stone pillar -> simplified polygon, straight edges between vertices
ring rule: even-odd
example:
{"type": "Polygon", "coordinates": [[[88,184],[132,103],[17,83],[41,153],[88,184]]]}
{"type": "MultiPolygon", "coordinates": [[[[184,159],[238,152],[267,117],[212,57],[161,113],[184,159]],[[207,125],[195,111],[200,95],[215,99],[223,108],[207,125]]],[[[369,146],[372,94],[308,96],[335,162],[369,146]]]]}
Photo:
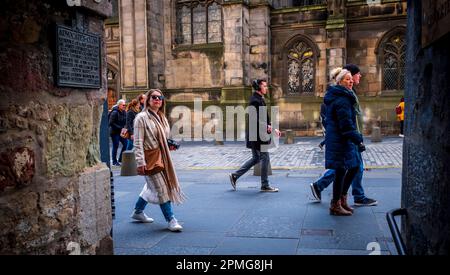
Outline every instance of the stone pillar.
{"type": "Polygon", "coordinates": [[[230,1],[230,3],[224,3],[222,7],[223,11],[224,29],[224,42],[225,84],[226,87],[242,87],[245,85],[250,85],[248,76],[249,70],[249,11],[248,7],[244,1],[230,1]]]}
{"type": "Polygon", "coordinates": [[[345,12],[344,1],[338,0],[328,0],[328,12],[329,16],[326,23],[327,39],[327,81],[329,81],[329,74],[331,70],[337,67],[344,67],[346,60],[346,50],[347,28],[346,21],[344,16],[345,12]]]}
{"type": "Polygon", "coordinates": [[[126,90],[126,93],[138,93],[149,88],[149,79],[148,46],[147,5],[146,0],[141,0],[131,1],[121,0],[119,2],[120,34],[120,54],[121,58],[120,62],[121,68],[120,67],[121,90],[126,90]]]}
{"type": "Polygon", "coordinates": [[[7,0],[2,6],[2,19],[0,23],[0,38],[2,47],[0,55],[0,92],[3,96],[0,108],[0,254],[112,254],[112,239],[110,235],[112,225],[110,179],[109,169],[101,162],[99,140],[100,122],[106,97],[106,49],[104,41],[104,18],[110,15],[112,11],[110,1],[67,0],[63,1],[33,0],[7,0]],[[55,52],[56,24],[61,25],[58,29],[59,42],[66,45],[66,56],[55,52]],[[88,58],[76,47],[82,47],[87,50],[99,47],[100,56],[93,49],[88,58]],[[54,68],[57,59],[62,67],[54,68]],[[84,62],[90,62],[90,69],[84,66],[84,62]],[[84,38],[70,40],[74,36],[84,38]],[[91,75],[82,75],[91,70],[91,75]],[[91,86],[82,89],[84,84],[91,86]]]}
{"type": "MultiPolygon", "coordinates": [[[[224,63],[224,86],[222,89],[220,101],[222,106],[232,106],[243,105],[244,107],[248,104],[248,100],[252,92],[250,85],[251,81],[249,77],[250,71],[250,44],[249,13],[248,0],[230,0],[224,2],[222,6],[223,15],[224,33],[223,37],[224,49],[223,57],[224,63]]],[[[232,136],[236,137],[237,133],[236,129],[245,128],[245,120],[235,122],[234,132],[232,136]]],[[[227,137],[231,135],[227,132],[227,137]]]]}
{"type": "Polygon", "coordinates": [[[250,1],[249,20],[250,38],[249,43],[250,41],[250,79],[265,79],[269,81],[270,75],[270,38],[270,3],[266,0],[254,0],[250,1]]]}
{"type": "MultiPolygon", "coordinates": [[[[439,21],[422,22],[424,11],[433,9],[424,9],[429,5],[434,5],[443,1],[416,1],[408,0],[407,52],[405,102],[405,134],[403,156],[402,201],[402,207],[407,209],[407,217],[402,220],[402,231],[407,249],[407,253],[412,255],[435,254],[450,255],[450,170],[448,166],[450,162],[449,146],[450,140],[449,132],[450,120],[450,88],[448,84],[450,77],[450,60],[449,55],[450,41],[449,28],[439,21]],[[434,30],[438,23],[443,34],[427,37],[427,30],[434,30]]],[[[428,12],[426,18],[432,18],[428,12]]],[[[448,14],[442,20],[448,20],[448,14]]],[[[442,10],[437,6],[435,10],[442,10]]]]}

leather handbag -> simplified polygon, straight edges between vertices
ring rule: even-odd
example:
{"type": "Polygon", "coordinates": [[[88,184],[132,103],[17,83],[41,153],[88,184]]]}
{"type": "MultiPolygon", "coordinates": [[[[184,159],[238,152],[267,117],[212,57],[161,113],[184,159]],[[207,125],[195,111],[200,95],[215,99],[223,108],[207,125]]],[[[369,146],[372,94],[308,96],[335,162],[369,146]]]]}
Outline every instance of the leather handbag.
{"type": "Polygon", "coordinates": [[[164,170],[164,165],[160,148],[155,148],[157,149],[152,149],[144,150],[144,155],[146,163],[145,172],[146,175],[153,175],[158,173],[164,170]]]}

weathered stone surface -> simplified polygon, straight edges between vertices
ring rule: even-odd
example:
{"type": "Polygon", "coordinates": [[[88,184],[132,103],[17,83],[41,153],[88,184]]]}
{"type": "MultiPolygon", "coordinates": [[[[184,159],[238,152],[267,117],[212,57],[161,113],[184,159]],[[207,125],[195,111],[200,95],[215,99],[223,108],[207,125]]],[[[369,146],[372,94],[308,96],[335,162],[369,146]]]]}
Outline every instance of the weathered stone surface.
{"type": "MultiPolygon", "coordinates": [[[[105,251],[111,244],[108,240],[111,229],[111,208],[109,172],[105,172],[105,166],[99,166],[98,131],[103,102],[106,97],[106,88],[94,90],[68,88],[62,89],[55,86],[53,64],[55,54],[52,50],[54,41],[50,40],[53,24],[74,23],[85,31],[103,36],[103,22],[99,17],[80,8],[77,15],[68,7],[66,1],[34,0],[7,0],[2,5],[0,24],[0,36],[2,48],[0,56],[0,91],[4,99],[0,104],[0,199],[0,254],[69,254],[68,244],[81,244],[83,254],[94,254],[98,251],[105,251]],[[91,191],[94,195],[95,199],[90,206],[95,213],[94,226],[84,228],[93,232],[81,232],[81,220],[86,221],[81,210],[81,201],[85,202],[84,196],[88,196],[91,191]],[[86,178],[83,183],[88,187],[80,187],[79,173],[95,173],[96,169],[100,171],[100,176],[86,178]],[[97,236],[86,242],[83,236],[97,236]]],[[[102,78],[106,81],[106,57],[102,55],[102,78]]],[[[88,205],[83,205],[83,209],[87,209],[88,205]]]]}
{"type": "Polygon", "coordinates": [[[450,170],[447,166],[450,162],[450,138],[448,134],[450,130],[450,89],[448,84],[450,61],[449,55],[450,39],[449,33],[426,48],[422,48],[421,37],[422,31],[423,1],[408,1],[408,20],[407,37],[408,41],[405,104],[405,130],[402,199],[402,207],[407,209],[407,215],[402,221],[402,231],[405,241],[407,253],[413,255],[450,255],[450,170]]]}
{"type": "Polygon", "coordinates": [[[27,148],[17,148],[13,150],[9,150],[5,152],[0,154],[0,192],[4,190],[8,186],[24,186],[29,185],[32,181],[33,177],[35,173],[35,157],[34,153],[31,149],[27,148]]]}
{"type": "Polygon", "coordinates": [[[45,156],[47,164],[47,173],[51,176],[63,175],[64,176],[72,176],[76,173],[82,171],[86,164],[86,158],[90,139],[85,137],[92,136],[93,126],[92,106],[80,106],[68,109],[68,106],[62,105],[56,107],[53,123],[50,127],[47,136],[47,146],[45,156]]]}
{"type": "Polygon", "coordinates": [[[78,224],[81,234],[82,247],[95,246],[106,236],[108,236],[112,227],[111,204],[110,173],[109,169],[104,165],[100,165],[95,167],[87,169],[79,178],[80,212],[80,218],[78,224]]]}

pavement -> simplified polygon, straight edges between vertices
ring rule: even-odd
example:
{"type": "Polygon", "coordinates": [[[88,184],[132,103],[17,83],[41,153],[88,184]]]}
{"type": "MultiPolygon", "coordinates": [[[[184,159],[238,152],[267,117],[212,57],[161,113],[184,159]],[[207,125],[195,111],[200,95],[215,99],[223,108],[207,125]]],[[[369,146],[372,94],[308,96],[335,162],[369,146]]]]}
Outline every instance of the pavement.
{"type": "Polygon", "coordinates": [[[185,229],[180,234],[167,231],[167,224],[158,205],[148,205],[145,212],[156,221],[149,224],[134,222],[129,218],[144,182],[143,176],[120,176],[120,168],[113,168],[116,214],[113,227],[114,254],[139,255],[362,255],[377,254],[386,255],[397,254],[386,220],[386,212],[400,207],[401,187],[401,166],[402,138],[389,138],[380,143],[366,142],[368,151],[363,157],[368,170],[364,172],[363,183],[366,195],[379,201],[378,206],[366,207],[356,207],[354,215],[349,217],[338,217],[329,215],[328,210],[332,190],[331,186],[322,193],[322,203],[312,201],[309,184],[323,174],[323,153],[317,146],[321,138],[303,138],[290,145],[282,144],[271,153],[272,174],[269,178],[272,185],[281,189],[278,193],[260,193],[260,177],[253,176],[252,170],[238,180],[236,192],[231,187],[228,174],[250,157],[250,151],[241,143],[227,143],[223,146],[215,146],[210,143],[183,143],[181,149],[173,153],[173,157],[180,183],[188,199],[181,205],[174,205],[174,214],[185,229]]]}

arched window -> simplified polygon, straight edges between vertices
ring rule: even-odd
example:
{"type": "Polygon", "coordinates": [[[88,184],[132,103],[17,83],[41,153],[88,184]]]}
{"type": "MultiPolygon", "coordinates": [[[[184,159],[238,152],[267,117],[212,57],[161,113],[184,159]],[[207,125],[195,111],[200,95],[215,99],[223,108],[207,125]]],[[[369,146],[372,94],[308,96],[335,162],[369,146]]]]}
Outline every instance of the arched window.
{"type": "Polygon", "coordinates": [[[405,32],[404,28],[398,28],[386,34],[379,45],[377,52],[379,56],[379,63],[382,73],[382,90],[404,90],[405,82],[405,57],[406,53],[405,32]]]}
{"type": "Polygon", "coordinates": [[[306,42],[301,40],[293,44],[288,48],[287,55],[287,91],[288,95],[301,95],[314,94],[315,88],[315,54],[311,46],[309,46],[306,42]]]}
{"type": "Polygon", "coordinates": [[[177,0],[176,9],[176,28],[177,32],[176,37],[176,43],[184,45],[220,42],[222,41],[222,17],[221,0],[177,0]]]}

